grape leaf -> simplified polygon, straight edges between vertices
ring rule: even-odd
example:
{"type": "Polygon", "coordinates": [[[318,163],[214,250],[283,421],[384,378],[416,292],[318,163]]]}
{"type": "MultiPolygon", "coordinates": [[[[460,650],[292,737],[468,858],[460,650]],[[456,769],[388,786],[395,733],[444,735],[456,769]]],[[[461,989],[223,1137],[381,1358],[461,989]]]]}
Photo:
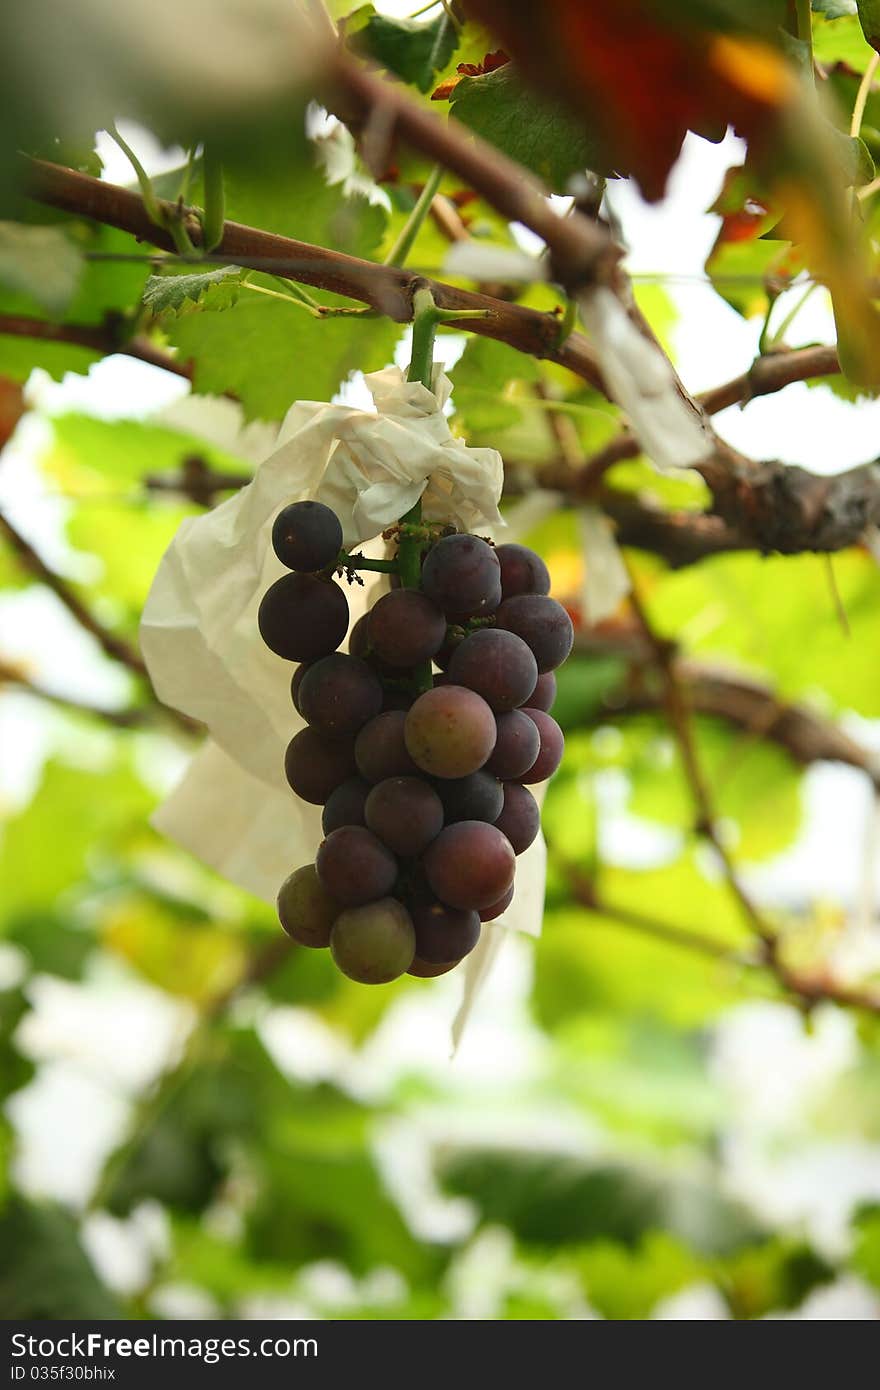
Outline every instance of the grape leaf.
{"type": "Polygon", "coordinates": [[[435,75],[447,65],[458,45],[458,31],[451,17],[444,10],[434,19],[423,21],[412,19],[398,19],[374,12],[358,29],[352,40],[352,47],[424,93],[431,89],[435,75]]]}
{"type": "Polygon", "coordinates": [[[478,77],[465,76],[456,83],[451,93],[452,113],[476,133],[531,170],[554,192],[565,192],[573,175],[589,170],[608,174],[612,172],[600,146],[583,122],[576,121],[561,107],[535,93],[524,85],[511,63],[478,77]]]}
{"type": "Polygon", "coordinates": [[[63,1318],[90,1321],[119,1318],[124,1314],[116,1300],[100,1281],[81,1246],[73,1218],[59,1207],[32,1202],[15,1196],[0,1213],[0,1245],[4,1252],[4,1272],[0,1277],[0,1316],[5,1320],[49,1320],[63,1318]]]}
{"type": "Polygon", "coordinates": [[[0,284],[13,291],[29,295],[52,315],[60,315],[66,310],[76,290],[83,267],[82,254],[60,227],[32,226],[9,222],[0,222],[0,284]]]}
{"type": "Polygon", "coordinates": [[[179,313],[198,303],[208,290],[221,288],[224,292],[223,296],[212,296],[211,309],[229,307],[237,301],[240,287],[239,278],[242,272],[239,266],[227,266],[210,272],[191,274],[150,276],[146,282],[143,295],[144,307],[154,315],[179,313]]]}

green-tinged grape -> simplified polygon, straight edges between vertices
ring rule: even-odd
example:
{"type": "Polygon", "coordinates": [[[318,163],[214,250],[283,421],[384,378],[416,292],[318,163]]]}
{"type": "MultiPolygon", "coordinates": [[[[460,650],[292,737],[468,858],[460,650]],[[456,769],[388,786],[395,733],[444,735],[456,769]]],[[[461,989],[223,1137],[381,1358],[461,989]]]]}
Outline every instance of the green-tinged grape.
{"type": "Polygon", "coordinates": [[[394,853],[405,858],[413,858],[421,854],[443,827],[444,819],[443,805],[436,791],[423,779],[415,777],[396,777],[384,780],[371,789],[365,803],[365,820],[368,827],[394,853]]]}
{"type": "Polygon", "coordinates": [[[335,919],[330,938],[330,951],[336,965],[349,978],[364,984],[380,984],[390,982],[407,972],[413,964],[415,949],[415,932],[408,910],[396,899],[386,896],[370,903],[345,910],[335,919]]]}
{"type": "Polygon", "coordinates": [[[413,589],[399,589],[389,592],[380,598],[369,614],[368,635],[369,644],[380,660],[395,668],[410,668],[433,657],[440,648],[446,636],[446,621],[442,612],[422,593],[413,589]]]}
{"type": "Polygon", "coordinates": [[[445,828],[429,847],[423,858],[423,865],[429,886],[441,901],[453,907],[478,910],[497,902],[512,885],[515,871],[515,857],[513,849],[506,837],[494,826],[480,821],[463,821],[445,828]]]}
{"type": "Polygon", "coordinates": [[[405,740],[405,726],[407,715],[404,710],[390,709],[378,715],[367,723],[357,736],[354,747],[354,753],[358,769],[367,782],[378,783],[390,777],[417,775],[419,770],[407,750],[405,740]]]}
{"type": "Polygon", "coordinates": [[[555,600],[542,595],[524,594],[504,600],[496,614],[496,627],[516,634],[528,645],[534,654],[539,672],[544,673],[559,667],[567,659],[573,644],[573,626],[567,611],[555,600]]]}
{"type": "Polygon", "coordinates": [[[523,853],[536,838],[540,828],[540,810],[534,798],[528,790],[517,781],[505,782],[503,806],[495,825],[507,837],[516,855],[523,853]]]}
{"type": "Polygon", "coordinates": [[[365,801],[371,785],[359,776],[352,776],[335,788],[327,799],[322,815],[322,828],[325,836],[345,825],[365,825],[365,801]]]}
{"type": "Polygon", "coordinates": [[[491,615],[501,603],[501,568],[494,549],[484,541],[472,535],[453,535],[438,541],[426,555],[422,566],[421,589],[452,621],[491,615]]]}
{"type": "Polygon", "coordinates": [[[524,703],[535,687],[538,675],[535,657],[526,643],[514,633],[493,628],[482,628],[471,634],[454,650],[447,672],[452,683],[464,686],[480,694],[495,712],[509,711],[524,703]]]}
{"type": "Polygon", "coordinates": [[[349,617],[348,602],[342,589],[334,581],[322,579],[310,574],[290,573],[273,583],[264,596],[258,609],[258,626],[264,642],[276,654],[289,661],[311,662],[328,655],[340,645],[347,630],[349,617]]]}
{"type": "Polygon", "coordinates": [[[333,923],[340,911],[340,904],[330,896],[318,878],[314,863],[295,870],[283,883],[277,897],[277,909],[281,926],[290,938],[300,945],[312,948],[322,948],[328,946],[333,923]]]}
{"type": "Polygon", "coordinates": [[[406,747],[415,764],[423,771],[440,778],[463,778],[481,768],[493,750],[496,736],[495,717],[481,696],[461,686],[446,685],[428,690],[419,696],[405,717],[405,737],[406,747]]]}
{"type": "Polygon", "coordinates": [[[501,569],[501,583],[503,599],[523,594],[548,595],[550,588],[550,574],[542,558],[532,550],[522,545],[514,543],[507,543],[496,548],[496,553],[501,569]]]}
{"type": "Polygon", "coordinates": [[[302,501],[285,506],[275,519],[272,531],[272,546],[279,560],[290,570],[309,573],[322,570],[334,565],[342,547],[343,535],[339,519],[329,507],[316,501],[302,501]]]}
{"type": "Polygon", "coordinates": [[[326,837],[319,847],[316,858],[316,868],[321,882],[332,896],[345,906],[358,906],[384,897],[392,891],[398,875],[398,865],[395,857],[370,829],[359,826],[342,826],[326,837]]]}
{"type": "Polygon", "coordinates": [[[372,718],[380,712],[383,700],[383,690],[378,676],[364,661],[347,654],[336,652],[312,664],[303,679],[298,692],[300,713],[312,727],[329,737],[353,737],[372,718]]]}
{"type": "Polygon", "coordinates": [[[309,727],[298,732],[288,745],[285,756],[285,773],[292,790],[302,799],[312,804],[323,805],[334,790],[356,772],[353,744],[351,740],[328,740],[309,727]]]}
{"type": "Polygon", "coordinates": [[[540,736],[536,723],[521,710],[517,709],[497,716],[497,736],[494,750],[486,765],[486,770],[504,781],[515,780],[526,774],[534,764],[540,752],[540,736]]]}

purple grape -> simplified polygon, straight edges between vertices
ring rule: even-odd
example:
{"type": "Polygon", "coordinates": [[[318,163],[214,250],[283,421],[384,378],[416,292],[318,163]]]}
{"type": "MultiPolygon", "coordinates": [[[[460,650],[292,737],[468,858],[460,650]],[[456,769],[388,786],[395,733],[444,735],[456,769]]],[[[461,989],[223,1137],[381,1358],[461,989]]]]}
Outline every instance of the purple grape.
{"type": "Polygon", "coordinates": [[[310,727],[296,734],[289,744],[285,756],[285,773],[292,790],[303,800],[316,805],[324,804],[332,792],[344,781],[354,775],[356,768],[352,741],[327,740],[310,727]]]}
{"type": "Polygon", "coordinates": [[[446,634],[446,622],[443,613],[422,593],[414,589],[400,589],[385,594],[378,601],[369,614],[368,639],[371,647],[380,660],[395,668],[409,668],[432,658],[442,645],[446,634]]]}
{"type": "Polygon", "coordinates": [[[311,501],[302,501],[285,506],[275,519],[272,530],[272,546],[279,560],[288,568],[295,571],[310,573],[334,566],[342,546],[343,536],[341,524],[333,511],[322,503],[311,501]]]}
{"type": "Polygon", "coordinates": [[[537,759],[527,773],[518,780],[529,785],[544,781],[553,776],[561,763],[564,750],[564,737],[561,729],[554,719],[546,712],[525,707],[522,712],[536,723],[540,738],[540,749],[537,759]]]}
{"type": "Polygon", "coordinates": [[[434,965],[415,956],[407,972],[410,976],[421,979],[429,979],[438,977],[449,972],[461,962],[455,960],[434,965]]]}
{"type": "Polygon", "coordinates": [[[524,852],[534,841],[539,831],[541,820],[539,807],[531,793],[517,781],[505,782],[504,789],[503,807],[495,825],[508,839],[517,856],[524,852]]]}
{"type": "Polygon", "coordinates": [[[393,777],[380,782],[370,790],[365,806],[366,825],[395,854],[408,858],[419,856],[442,829],[444,816],[442,803],[438,795],[428,783],[417,777],[393,777]]]}
{"type": "Polygon", "coordinates": [[[396,858],[370,830],[359,826],[344,826],[332,832],[320,845],[316,857],[317,875],[329,894],[345,906],[358,906],[384,897],[391,891],[397,878],[398,867],[396,858]]]}
{"type": "Polygon", "coordinates": [[[482,770],[460,779],[437,779],[436,789],[443,806],[446,825],[465,820],[476,820],[494,823],[503,806],[503,788],[497,778],[482,770]]]}
{"type": "Polygon", "coordinates": [[[299,703],[299,691],[305,675],[313,663],[301,663],[295,670],[291,680],[291,698],[295,709],[301,714],[299,703]]]}
{"type": "Polygon", "coordinates": [[[431,964],[441,964],[462,959],[474,948],[479,940],[481,928],[479,915],[474,910],[454,908],[440,901],[428,890],[419,888],[408,896],[407,904],[415,931],[416,955],[420,961],[431,964]]]}
{"type": "Polygon", "coordinates": [[[295,870],[283,883],[277,896],[277,910],[281,925],[288,936],[300,945],[313,948],[328,947],[332,925],[340,910],[340,906],[328,893],[318,878],[314,863],[295,870]]]}
{"type": "Polygon", "coordinates": [[[383,699],[382,687],[378,677],[365,662],[353,656],[337,652],[311,664],[299,687],[299,711],[309,724],[328,737],[352,737],[372,718],[380,712],[383,699]]]}
{"type": "Polygon", "coordinates": [[[286,660],[302,662],[311,662],[328,655],[340,645],[347,631],[349,615],[347,598],[338,584],[308,574],[290,573],[277,580],[266,592],[258,609],[258,627],[263,640],[272,651],[286,660]]]}
{"type": "Polygon", "coordinates": [[[556,675],[552,672],[547,672],[539,675],[534,689],[524,704],[530,708],[550,712],[555,701],[557,692],[556,675]]]}
{"type": "Polygon", "coordinates": [[[429,847],[423,858],[423,865],[429,886],[441,901],[453,907],[478,910],[497,902],[512,885],[515,871],[515,857],[513,849],[506,837],[494,826],[481,821],[463,821],[445,828],[429,847]]]}
{"type": "Polygon", "coordinates": [[[482,922],[490,921],[495,919],[501,915],[510,905],[513,899],[515,890],[512,884],[505,894],[496,902],[485,908],[480,910],[478,914],[482,922]]]}
{"type": "Polygon", "coordinates": [[[494,715],[484,700],[474,692],[456,684],[430,689],[420,695],[405,717],[405,739],[408,752],[421,770],[437,777],[453,779],[467,776],[482,767],[494,747],[496,732],[494,715]]]}
{"type": "Polygon", "coordinates": [[[540,751],[540,736],[536,723],[522,711],[517,709],[496,716],[497,736],[495,748],[486,765],[486,771],[503,781],[515,780],[526,774],[534,764],[540,751]]]}
{"type": "Polygon", "coordinates": [[[330,949],[334,962],[343,974],[359,983],[368,984],[388,983],[407,972],[414,961],[415,933],[411,919],[405,907],[394,898],[384,897],[368,904],[353,907],[339,914],[333,926],[330,939],[330,949]]]}
{"type": "Polygon", "coordinates": [[[524,594],[505,600],[496,613],[496,628],[514,632],[532,649],[540,674],[560,667],[570,653],[573,643],[573,627],[568,612],[555,600],[542,595],[524,594]]]}
{"type": "Polygon", "coordinates": [[[514,543],[508,543],[497,547],[496,552],[501,568],[502,599],[524,594],[548,595],[550,588],[550,574],[542,558],[532,550],[522,545],[514,543]]]}
{"type": "Polygon", "coordinates": [[[414,695],[405,691],[391,688],[384,690],[382,712],[391,711],[408,711],[414,701],[414,695]]]}
{"type": "Polygon", "coordinates": [[[453,653],[448,672],[452,682],[466,687],[481,695],[495,712],[508,711],[524,703],[534,688],[538,675],[535,657],[525,642],[513,633],[491,628],[483,628],[468,635],[453,653]]]}
{"type": "Polygon", "coordinates": [[[352,776],[335,788],[328,797],[322,815],[322,827],[325,837],[344,825],[365,825],[365,802],[371,785],[358,776],[352,776]]]}
{"type": "Polygon", "coordinates": [[[381,713],[364,726],[355,740],[354,754],[358,770],[367,781],[374,784],[392,777],[417,775],[418,769],[407,749],[405,739],[406,712],[394,709],[381,713]]]}
{"type": "Polygon", "coordinates": [[[494,549],[484,541],[472,535],[452,535],[437,542],[427,554],[422,565],[421,586],[426,595],[453,620],[487,616],[493,613],[501,602],[501,568],[494,549]]]}

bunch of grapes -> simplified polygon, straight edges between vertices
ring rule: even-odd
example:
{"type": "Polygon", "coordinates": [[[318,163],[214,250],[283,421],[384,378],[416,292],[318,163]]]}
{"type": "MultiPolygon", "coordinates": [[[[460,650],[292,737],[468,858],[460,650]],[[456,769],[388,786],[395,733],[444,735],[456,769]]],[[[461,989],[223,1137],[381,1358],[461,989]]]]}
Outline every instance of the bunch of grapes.
{"type": "Polygon", "coordinates": [[[405,974],[428,978],[448,972],[476,946],[483,922],[497,918],[513,901],[515,860],[538,835],[541,814],[529,787],[554,775],[563,754],[563,734],[550,713],[556,691],[555,669],[567,658],[573,642],[572,624],[563,606],[548,596],[550,577],[541,557],[517,543],[498,546],[446,527],[401,524],[396,533],[400,552],[414,547],[418,588],[400,584],[400,566],[392,565],[392,586],[351,629],[348,654],[338,651],[348,629],[348,602],[335,572],[352,574],[359,560],[343,553],[340,521],[329,508],[314,501],[285,506],[275,521],[271,540],[278,558],[291,572],[268,588],[257,617],[264,642],[279,656],[298,663],[291,685],[293,704],[307,723],[286,748],[285,771],[292,790],[306,802],[322,805],[323,839],[314,863],[296,869],[279,889],[278,910],[282,928],[300,945],[329,948],[340,971],[360,983],[385,983],[405,974]]]}

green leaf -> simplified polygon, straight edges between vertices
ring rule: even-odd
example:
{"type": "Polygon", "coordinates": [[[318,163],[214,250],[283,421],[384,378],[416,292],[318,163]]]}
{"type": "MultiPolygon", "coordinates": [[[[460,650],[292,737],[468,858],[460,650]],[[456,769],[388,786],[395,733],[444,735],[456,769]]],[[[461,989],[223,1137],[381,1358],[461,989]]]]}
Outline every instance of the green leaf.
{"type": "Polygon", "coordinates": [[[846,15],[833,20],[817,18],[813,22],[813,49],[816,60],[825,65],[843,62],[859,73],[863,72],[871,56],[871,47],[866,41],[857,17],[846,15]]]}
{"type": "Polygon", "coordinates": [[[399,19],[374,13],[358,29],[352,40],[352,47],[426,94],[434,85],[435,75],[447,65],[458,45],[458,31],[451,17],[444,11],[431,20],[399,19]]]}
{"type": "Polygon", "coordinates": [[[242,298],[223,314],[190,314],[169,324],[169,335],[184,357],[195,361],[194,388],[213,395],[231,392],[239,399],[248,418],[279,419],[295,400],[329,400],[352,370],[377,370],[392,361],[400,328],[389,320],[355,317],[318,320],[296,306],[256,295],[242,298]]]}
{"type": "Polygon", "coordinates": [[[70,888],[86,881],[98,847],[105,858],[143,833],[143,823],[154,802],[120,756],[118,761],[89,771],[57,761],[47,763],[36,793],[28,805],[5,821],[0,842],[0,880],[4,885],[0,934],[7,923],[14,923],[23,913],[37,911],[70,888]]]}
{"type": "Polygon", "coordinates": [[[51,314],[57,316],[64,313],[75,293],[83,267],[83,256],[64,231],[57,227],[33,226],[10,222],[0,222],[0,284],[14,293],[22,293],[31,297],[51,314]]]}
{"type": "Polygon", "coordinates": [[[554,192],[566,192],[572,176],[588,170],[606,174],[613,173],[603,157],[598,143],[580,122],[574,120],[563,110],[526,87],[510,63],[490,73],[476,77],[464,77],[454,87],[451,97],[453,114],[477,134],[534,172],[554,192]]]}
{"type": "Polygon", "coordinates": [[[880,52],[880,0],[857,0],[858,17],[865,39],[876,51],[880,52]]]}
{"type": "Polygon", "coordinates": [[[116,1300],[100,1281],[82,1248],[73,1219],[58,1207],[31,1202],[15,1196],[0,1214],[0,1246],[4,1253],[3,1271],[0,1275],[0,1318],[9,1321],[66,1319],[85,1320],[117,1319],[125,1315],[116,1300]]]}
{"type": "Polygon", "coordinates": [[[143,301],[145,308],[153,315],[176,315],[190,306],[197,305],[209,289],[220,286],[226,292],[221,296],[213,296],[210,308],[217,309],[231,307],[237,300],[240,288],[241,267],[227,266],[213,271],[197,274],[149,276],[144,288],[143,301]]]}
{"type": "Polygon", "coordinates": [[[852,1257],[852,1265],[855,1271],[880,1290],[880,1204],[870,1203],[862,1206],[857,1213],[854,1224],[855,1246],[852,1257]]]}
{"type": "Polygon", "coordinates": [[[457,419],[466,435],[503,429],[521,420],[522,410],[517,402],[512,387],[519,382],[532,384],[539,379],[538,364],[534,359],[513,349],[502,343],[474,335],[468,341],[461,357],[449,375],[454,387],[453,401],[457,419]]]}
{"type": "MultiPolygon", "coordinates": [[[[35,1073],[35,1065],[17,1049],[13,1040],[19,1024],[29,1010],[28,1000],[21,988],[0,991],[0,1101],[5,1102],[8,1096],[28,1083],[35,1073]]],[[[0,1212],[3,1206],[2,1193],[2,1179],[0,1179],[0,1212]]]]}
{"type": "Polygon", "coordinates": [[[725,1254],[754,1240],[761,1233],[743,1209],[701,1178],[690,1174],[672,1174],[623,1162],[586,1160],[556,1153],[471,1149],[451,1153],[442,1165],[442,1174],[449,1189],[476,1202],[484,1222],[505,1224],[527,1245],[556,1248],[604,1239],[634,1247],[646,1233],[660,1228],[705,1254],[725,1254]]]}

